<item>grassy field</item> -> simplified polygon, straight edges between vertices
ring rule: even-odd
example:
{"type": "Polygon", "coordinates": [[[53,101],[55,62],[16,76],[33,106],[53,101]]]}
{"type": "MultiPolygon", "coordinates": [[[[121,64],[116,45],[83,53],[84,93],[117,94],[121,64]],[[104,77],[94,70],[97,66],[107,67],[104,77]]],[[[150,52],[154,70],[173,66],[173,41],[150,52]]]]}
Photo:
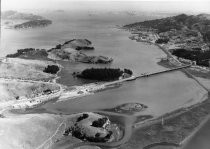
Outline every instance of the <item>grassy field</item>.
{"type": "Polygon", "coordinates": [[[3,61],[0,61],[0,77],[3,78],[12,78],[28,80],[45,80],[47,81],[51,79],[56,76],[46,73],[43,72],[44,68],[48,66],[46,65],[52,65],[56,63],[49,61],[31,60],[22,59],[16,58],[8,58],[3,61]]]}

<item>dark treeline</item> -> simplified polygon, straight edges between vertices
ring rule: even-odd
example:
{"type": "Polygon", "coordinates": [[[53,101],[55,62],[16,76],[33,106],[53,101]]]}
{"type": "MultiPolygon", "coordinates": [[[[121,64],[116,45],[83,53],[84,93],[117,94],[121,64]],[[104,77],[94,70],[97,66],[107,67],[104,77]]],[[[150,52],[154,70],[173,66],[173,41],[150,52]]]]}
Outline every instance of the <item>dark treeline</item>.
{"type": "Polygon", "coordinates": [[[52,24],[52,21],[50,20],[30,20],[32,21],[25,22],[21,24],[18,24],[13,27],[16,29],[27,28],[42,27],[52,24]]]}
{"type": "Polygon", "coordinates": [[[161,44],[165,43],[164,44],[168,43],[169,39],[167,38],[160,38],[156,40],[155,43],[161,44]]]}
{"type": "Polygon", "coordinates": [[[27,48],[23,49],[18,49],[16,53],[12,54],[8,54],[6,57],[14,58],[17,57],[25,55],[35,54],[34,53],[37,55],[43,56],[47,57],[48,55],[47,51],[44,49],[40,49],[30,48],[27,48]]]}
{"type": "Polygon", "coordinates": [[[97,80],[104,81],[111,80],[115,80],[119,78],[123,73],[123,71],[119,69],[107,68],[93,68],[89,69],[86,69],[81,72],[82,73],[76,76],[79,77],[86,79],[97,80]]]}
{"type": "Polygon", "coordinates": [[[88,114],[84,113],[82,116],[78,117],[77,122],[79,122],[83,120],[84,119],[88,118],[90,116],[88,114]]]}
{"type": "Polygon", "coordinates": [[[175,50],[171,53],[179,58],[190,59],[188,60],[196,61],[196,64],[202,66],[209,67],[210,65],[210,51],[197,51],[195,50],[191,51],[184,49],[177,49],[175,50]]]}
{"type": "Polygon", "coordinates": [[[86,46],[82,47],[81,46],[77,46],[76,49],[77,50],[94,50],[94,47],[90,47],[86,46]]]}
{"type": "Polygon", "coordinates": [[[43,71],[43,72],[48,73],[55,74],[59,71],[59,67],[56,65],[48,65],[43,71]]]}
{"type": "Polygon", "coordinates": [[[108,120],[108,118],[106,117],[102,118],[98,118],[100,119],[93,121],[92,125],[90,126],[97,127],[103,127],[103,126],[108,120]]]}
{"type": "Polygon", "coordinates": [[[124,73],[126,73],[130,75],[134,74],[133,73],[132,71],[128,69],[124,69],[124,73]]]}

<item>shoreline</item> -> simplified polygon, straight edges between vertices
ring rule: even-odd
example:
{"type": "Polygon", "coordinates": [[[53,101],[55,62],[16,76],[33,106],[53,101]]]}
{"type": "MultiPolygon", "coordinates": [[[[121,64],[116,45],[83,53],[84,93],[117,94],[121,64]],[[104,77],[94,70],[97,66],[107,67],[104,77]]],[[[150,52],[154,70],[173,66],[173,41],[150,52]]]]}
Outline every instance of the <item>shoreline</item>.
{"type": "MultiPolygon", "coordinates": [[[[21,110],[34,108],[41,105],[46,103],[57,98],[62,94],[63,90],[63,88],[61,84],[55,82],[59,78],[58,74],[61,70],[64,67],[57,63],[55,64],[59,67],[59,71],[55,74],[53,78],[49,77],[50,79],[49,81],[39,80],[26,79],[18,78],[6,78],[4,77],[0,78],[1,79],[4,81],[13,81],[29,83],[42,83],[47,85],[47,84],[55,86],[56,86],[60,89],[52,90],[50,94],[41,94],[41,95],[30,98],[25,98],[21,100],[9,101],[4,102],[0,104],[1,109],[3,109],[0,112],[1,115],[5,115],[3,114],[5,111],[16,110],[21,110]]],[[[4,58],[0,61],[4,62],[4,58]]]]}
{"type": "MultiPolygon", "coordinates": [[[[207,94],[207,96],[204,100],[192,105],[189,107],[182,107],[176,110],[165,114],[159,117],[153,118],[149,120],[144,121],[139,123],[136,123],[133,127],[138,130],[144,129],[144,127],[152,127],[152,126],[162,122],[166,121],[168,120],[163,120],[166,115],[166,119],[171,120],[176,119],[176,117],[181,117],[182,115],[186,115],[187,117],[187,111],[196,109],[197,108],[203,108],[201,107],[205,106],[205,102],[209,102],[209,96],[208,98],[209,91],[205,86],[196,79],[195,78],[191,73],[184,69],[183,72],[184,73],[187,75],[187,74],[194,77],[193,78],[198,84],[200,86],[206,90],[208,91],[207,94]],[[152,124],[147,124],[150,123],[152,124]]],[[[172,144],[172,146],[180,147],[184,145],[199,131],[210,118],[210,110],[209,113],[205,113],[206,115],[202,117],[204,117],[196,127],[191,131],[189,133],[181,142],[163,142],[165,141],[156,142],[152,143],[153,141],[147,145],[142,148],[145,149],[149,149],[159,145],[170,144],[172,144]]],[[[162,61],[162,60],[156,63],[166,68],[172,68],[179,66],[183,64],[177,60],[176,60],[173,62],[172,62],[169,60],[162,61]],[[174,63],[175,62],[179,63],[178,64],[178,66],[174,63]]],[[[158,44],[148,41],[141,41],[143,40],[137,42],[148,43],[149,43],[156,46],[164,52],[167,56],[172,58],[175,59],[164,47],[158,44]]],[[[199,67],[197,65],[193,67],[199,67]]]]}
{"type": "MultiPolygon", "coordinates": [[[[43,82],[46,83],[52,83],[60,86],[60,90],[59,93],[52,94],[40,97],[36,97],[34,100],[37,102],[30,106],[26,108],[33,108],[50,101],[56,98],[58,98],[59,99],[55,102],[59,102],[73,99],[93,94],[96,92],[100,91],[114,87],[114,88],[121,83],[128,81],[136,80],[136,76],[132,76],[128,78],[109,82],[96,83],[84,84],[80,86],[71,86],[75,88],[67,92],[62,84],[56,82],[56,80],[60,78],[58,75],[59,71],[60,73],[62,69],[59,65],[59,70],[56,75],[55,78],[48,82],[43,82]],[[45,100],[43,99],[48,98],[45,100]]],[[[134,125],[130,128],[137,129],[142,129],[145,127],[150,127],[156,124],[161,122],[163,117],[166,117],[166,121],[169,120],[174,119],[178,117],[183,114],[186,114],[187,110],[191,110],[191,106],[189,107],[184,107],[184,105],[183,104],[180,108],[173,111],[165,114],[159,117],[154,117],[156,118],[148,120],[138,123],[134,123],[134,125]]],[[[205,98],[205,100],[201,102],[200,101],[193,105],[192,104],[192,109],[198,107],[202,106],[205,101],[210,100],[205,98]]],[[[149,43],[159,47],[164,53],[164,51],[163,47],[153,43],[149,43]]],[[[111,142],[111,144],[118,144],[123,145],[119,142],[111,142]]],[[[25,107],[21,107],[18,109],[25,109],[25,107]]],[[[135,132],[130,131],[131,135],[135,132]]],[[[123,136],[122,140],[127,138],[125,138],[123,136]]],[[[97,142],[93,144],[97,145],[97,142]]],[[[104,146],[107,147],[106,143],[104,146]]],[[[131,138],[128,138],[128,142],[129,140],[131,138]]],[[[156,63],[159,65],[161,64],[156,63]]],[[[167,56],[167,51],[166,54],[167,56]]],[[[20,101],[23,102],[25,101],[20,101]]],[[[22,102],[21,105],[23,104],[22,102]]]]}

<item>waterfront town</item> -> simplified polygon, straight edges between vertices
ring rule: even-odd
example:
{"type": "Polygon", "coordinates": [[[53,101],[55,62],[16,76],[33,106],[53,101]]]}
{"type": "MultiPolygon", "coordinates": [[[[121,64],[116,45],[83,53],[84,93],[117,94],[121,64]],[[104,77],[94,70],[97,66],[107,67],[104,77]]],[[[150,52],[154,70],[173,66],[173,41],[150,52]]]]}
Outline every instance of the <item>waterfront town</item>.
{"type": "MultiPolygon", "coordinates": [[[[180,49],[184,49],[188,51],[210,52],[210,45],[203,40],[203,37],[199,31],[186,29],[181,30],[171,29],[169,31],[158,33],[157,29],[153,29],[149,28],[140,27],[138,28],[132,28],[128,30],[131,32],[131,36],[129,37],[131,40],[135,40],[138,42],[146,42],[157,45],[169,52],[171,53],[175,50],[180,49]]],[[[209,64],[209,66],[204,66],[198,65],[197,66],[196,61],[180,57],[178,57],[175,55],[172,56],[184,64],[189,64],[193,67],[199,68],[208,71],[210,70],[210,58],[205,60],[207,60],[209,64]]],[[[170,58],[172,57],[166,57],[168,58],[164,60],[168,60],[173,63],[174,63],[173,59],[170,58]]]]}

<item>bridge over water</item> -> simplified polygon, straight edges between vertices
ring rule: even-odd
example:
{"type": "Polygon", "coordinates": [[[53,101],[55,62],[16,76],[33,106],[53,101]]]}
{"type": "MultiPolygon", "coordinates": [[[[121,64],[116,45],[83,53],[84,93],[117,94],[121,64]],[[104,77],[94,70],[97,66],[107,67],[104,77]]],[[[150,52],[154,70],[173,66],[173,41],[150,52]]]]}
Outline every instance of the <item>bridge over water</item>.
{"type": "Polygon", "coordinates": [[[121,83],[127,81],[131,81],[145,77],[148,77],[160,74],[174,71],[186,68],[191,67],[191,65],[187,65],[179,67],[166,70],[154,72],[152,73],[146,73],[136,76],[131,76],[131,77],[118,80],[110,82],[104,83],[105,87],[107,85],[112,85],[117,83],[121,83]]]}
{"type": "Polygon", "coordinates": [[[182,66],[166,70],[162,71],[155,72],[151,73],[145,73],[141,75],[137,76],[124,79],[123,78],[121,82],[128,81],[130,81],[138,79],[145,77],[148,77],[161,74],[164,73],[175,71],[180,70],[184,71],[182,72],[184,73],[193,79],[203,88],[208,92],[208,96],[210,97],[210,90],[205,86],[194,76],[184,68],[188,68],[192,66],[190,65],[184,65],[186,66],[182,66]]]}
{"type": "Polygon", "coordinates": [[[144,77],[148,77],[160,74],[169,72],[178,70],[191,67],[191,65],[185,65],[187,66],[183,66],[179,67],[166,70],[162,71],[155,72],[153,73],[149,73],[137,76],[134,78],[136,79],[144,77]]]}

